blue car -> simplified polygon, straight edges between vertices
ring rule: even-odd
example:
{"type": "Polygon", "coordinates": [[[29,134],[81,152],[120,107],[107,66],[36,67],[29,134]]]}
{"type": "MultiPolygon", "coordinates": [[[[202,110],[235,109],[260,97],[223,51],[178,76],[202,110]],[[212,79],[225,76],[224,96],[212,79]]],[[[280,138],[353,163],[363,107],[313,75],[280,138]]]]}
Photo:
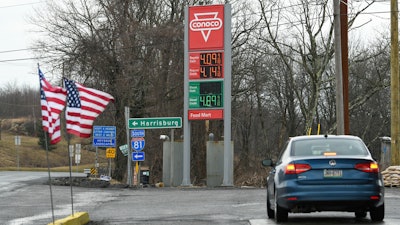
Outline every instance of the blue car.
{"type": "Polygon", "coordinates": [[[307,213],[325,211],[335,211],[354,212],[357,219],[366,217],[368,211],[372,221],[383,221],[385,212],[384,205],[384,186],[377,162],[372,157],[367,147],[359,137],[347,135],[314,135],[293,137],[289,139],[276,162],[270,159],[262,160],[262,165],[272,167],[267,180],[267,214],[269,218],[274,219],[278,222],[287,222],[289,213],[307,213]]]}

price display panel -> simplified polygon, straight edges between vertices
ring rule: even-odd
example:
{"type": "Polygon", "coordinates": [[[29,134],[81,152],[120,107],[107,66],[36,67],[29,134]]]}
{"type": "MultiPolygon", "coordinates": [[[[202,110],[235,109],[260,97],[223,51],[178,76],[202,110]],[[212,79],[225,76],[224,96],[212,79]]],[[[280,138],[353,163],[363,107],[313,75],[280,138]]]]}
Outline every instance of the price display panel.
{"type": "Polygon", "coordinates": [[[223,52],[193,52],[189,54],[189,79],[203,79],[222,78],[224,77],[223,72],[224,63],[223,62],[223,52]]]}
{"type": "Polygon", "coordinates": [[[189,82],[189,108],[223,108],[223,81],[207,81],[205,82],[189,82]]]}

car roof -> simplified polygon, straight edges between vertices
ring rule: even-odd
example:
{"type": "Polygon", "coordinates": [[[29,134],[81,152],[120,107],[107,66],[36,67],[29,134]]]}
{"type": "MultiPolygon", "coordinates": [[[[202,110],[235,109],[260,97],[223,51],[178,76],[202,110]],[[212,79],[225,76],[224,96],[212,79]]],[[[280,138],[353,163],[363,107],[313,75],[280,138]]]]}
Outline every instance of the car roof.
{"type": "Polygon", "coordinates": [[[357,140],[361,140],[359,137],[351,135],[302,135],[304,136],[300,136],[290,137],[290,141],[303,140],[321,139],[340,139],[357,140]]]}

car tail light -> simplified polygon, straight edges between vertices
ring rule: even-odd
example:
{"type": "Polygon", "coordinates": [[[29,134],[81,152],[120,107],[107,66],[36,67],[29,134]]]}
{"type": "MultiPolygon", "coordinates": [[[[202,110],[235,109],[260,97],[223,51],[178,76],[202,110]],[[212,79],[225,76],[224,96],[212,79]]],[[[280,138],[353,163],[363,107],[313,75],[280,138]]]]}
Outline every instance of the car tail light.
{"type": "Polygon", "coordinates": [[[311,166],[308,164],[289,164],[286,166],[285,173],[286,174],[299,174],[307,171],[311,169],[311,166]]]}
{"type": "Polygon", "coordinates": [[[355,165],[355,168],[358,170],[369,173],[378,173],[379,171],[379,167],[377,163],[373,162],[368,162],[370,163],[359,163],[355,165]]]}
{"type": "Polygon", "coordinates": [[[379,200],[380,198],[380,196],[371,196],[370,199],[373,200],[379,200]]]}

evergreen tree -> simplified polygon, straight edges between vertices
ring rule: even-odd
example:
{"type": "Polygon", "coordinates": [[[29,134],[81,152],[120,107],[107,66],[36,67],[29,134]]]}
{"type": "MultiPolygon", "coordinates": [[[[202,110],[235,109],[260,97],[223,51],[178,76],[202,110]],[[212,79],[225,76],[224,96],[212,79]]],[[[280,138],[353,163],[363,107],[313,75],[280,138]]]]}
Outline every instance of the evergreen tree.
{"type": "Polygon", "coordinates": [[[46,132],[42,129],[41,128],[38,132],[38,135],[37,135],[39,139],[38,141],[38,145],[42,147],[42,149],[46,150],[46,143],[47,141],[48,150],[50,151],[56,149],[56,146],[51,144],[50,143],[50,138],[47,132],[46,132]]]}

